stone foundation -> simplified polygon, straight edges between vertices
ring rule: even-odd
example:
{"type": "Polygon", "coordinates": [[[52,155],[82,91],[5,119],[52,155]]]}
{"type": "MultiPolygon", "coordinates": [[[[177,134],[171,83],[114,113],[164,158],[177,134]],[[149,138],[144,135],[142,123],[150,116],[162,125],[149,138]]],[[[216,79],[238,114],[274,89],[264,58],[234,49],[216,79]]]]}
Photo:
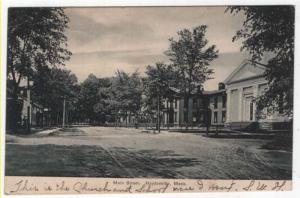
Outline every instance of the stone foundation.
{"type": "Polygon", "coordinates": [[[250,131],[254,132],[255,131],[259,131],[261,130],[265,131],[272,130],[291,130],[292,128],[292,122],[269,122],[265,121],[267,122],[233,122],[227,123],[226,122],[225,127],[231,130],[237,130],[250,131]]]}

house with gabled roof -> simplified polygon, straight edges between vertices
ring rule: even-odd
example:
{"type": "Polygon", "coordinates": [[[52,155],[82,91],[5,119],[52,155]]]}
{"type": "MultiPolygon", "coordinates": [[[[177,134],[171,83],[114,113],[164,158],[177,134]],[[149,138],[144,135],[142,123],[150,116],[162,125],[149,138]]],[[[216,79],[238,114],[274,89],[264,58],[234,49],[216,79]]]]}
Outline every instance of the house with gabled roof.
{"type": "Polygon", "coordinates": [[[226,93],[224,84],[220,82],[218,90],[209,91],[205,91],[203,88],[199,87],[192,91],[188,103],[188,107],[186,104],[185,99],[178,89],[171,87],[170,90],[172,96],[171,99],[164,99],[164,106],[162,116],[162,122],[163,126],[184,126],[188,123],[189,126],[206,126],[207,124],[212,125],[223,125],[226,120],[226,93]]]}

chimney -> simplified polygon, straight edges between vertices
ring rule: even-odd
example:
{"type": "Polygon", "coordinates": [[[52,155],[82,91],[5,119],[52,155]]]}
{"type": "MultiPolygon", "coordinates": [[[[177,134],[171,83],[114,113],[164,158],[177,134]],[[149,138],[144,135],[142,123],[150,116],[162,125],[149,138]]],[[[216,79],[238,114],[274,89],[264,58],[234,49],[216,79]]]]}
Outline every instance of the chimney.
{"type": "Polygon", "coordinates": [[[197,92],[203,92],[204,90],[204,89],[202,85],[197,85],[197,92]]]}
{"type": "Polygon", "coordinates": [[[218,84],[218,90],[226,89],[225,88],[225,84],[221,82],[219,83],[218,84]]]}

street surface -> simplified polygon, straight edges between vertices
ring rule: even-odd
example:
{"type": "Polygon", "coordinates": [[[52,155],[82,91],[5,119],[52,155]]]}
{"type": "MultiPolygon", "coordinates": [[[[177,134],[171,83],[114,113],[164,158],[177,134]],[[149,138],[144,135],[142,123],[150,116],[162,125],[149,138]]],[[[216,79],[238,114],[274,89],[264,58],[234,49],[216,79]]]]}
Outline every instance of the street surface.
{"type": "Polygon", "coordinates": [[[6,175],[15,176],[61,176],[84,177],[115,177],[130,178],[134,177],[143,178],[165,178],[234,179],[291,179],[292,152],[285,150],[268,150],[263,147],[272,140],[248,138],[215,138],[205,137],[203,133],[183,133],[163,131],[159,134],[150,133],[142,129],[97,127],[79,127],[48,133],[39,133],[28,136],[18,136],[6,135],[6,175]]]}

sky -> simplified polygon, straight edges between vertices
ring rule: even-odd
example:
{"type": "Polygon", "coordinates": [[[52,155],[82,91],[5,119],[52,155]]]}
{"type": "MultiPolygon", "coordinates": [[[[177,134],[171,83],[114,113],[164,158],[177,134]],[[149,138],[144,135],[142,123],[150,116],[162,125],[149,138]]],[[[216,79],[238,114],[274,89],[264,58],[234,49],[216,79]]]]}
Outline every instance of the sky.
{"type": "Polygon", "coordinates": [[[244,15],[232,15],[228,13],[224,13],[225,7],[116,7],[97,8],[67,8],[65,11],[70,20],[69,27],[67,31],[68,41],[68,48],[73,54],[70,61],[66,63],[66,67],[78,76],[79,83],[84,81],[91,72],[98,77],[106,77],[113,76],[117,69],[131,73],[137,70],[143,75],[147,65],[153,65],[157,62],[163,62],[168,63],[168,58],[165,53],[169,46],[169,38],[177,38],[177,32],[185,28],[192,30],[195,26],[204,25],[208,25],[206,36],[209,42],[208,45],[216,45],[219,52],[219,57],[210,63],[210,67],[214,69],[213,79],[207,81],[204,85],[205,90],[212,90],[217,89],[218,83],[223,81],[247,56],[246,53],[240,53],[241,41],[236,42],[232,42],[232,38],[237,30],[241,29],[244,15]]]}

